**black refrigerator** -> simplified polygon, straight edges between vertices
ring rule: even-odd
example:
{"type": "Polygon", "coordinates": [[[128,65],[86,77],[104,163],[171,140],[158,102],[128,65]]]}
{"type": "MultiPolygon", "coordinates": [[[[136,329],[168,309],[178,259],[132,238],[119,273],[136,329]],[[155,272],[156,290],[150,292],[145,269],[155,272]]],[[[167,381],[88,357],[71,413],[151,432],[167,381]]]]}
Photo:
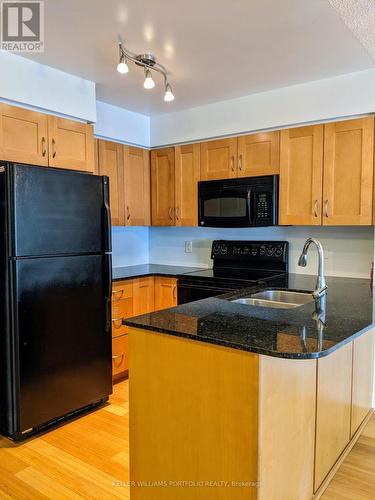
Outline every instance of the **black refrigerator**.
{"type": "Polygon", "coordinates": [[[16,440],[21,440],[82,411],[104,402],[112,391],[111,330],[111,232],[108,187],[108,178],[79,172],[0,161],[0,206],[1,240],[0,286],[1,302],[0,333],[0,432],[16,440]]]}

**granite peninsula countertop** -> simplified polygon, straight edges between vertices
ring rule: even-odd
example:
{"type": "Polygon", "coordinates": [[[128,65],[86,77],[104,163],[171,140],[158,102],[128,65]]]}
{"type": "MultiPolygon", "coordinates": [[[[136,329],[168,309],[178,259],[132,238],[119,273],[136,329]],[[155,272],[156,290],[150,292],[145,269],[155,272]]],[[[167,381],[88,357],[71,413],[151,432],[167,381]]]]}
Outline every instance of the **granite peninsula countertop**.
{"type": "Polygon", "coordinates": [[[142,264],[144,265],[139,265],[119,267],[113,267],[112,272],[112,277],[113,281],[120,280],[151,276],[156,276],[176,277],[181,274],[189,273],[201,270],[203,268],[192,267],[178,266],[174,266],[155,264],[142,264]]]}
{"type": "Polygon", "coordinates": [[[373,324],[373,291],[370,280],[362,279],[327,277],[328,289],[326,299],[325,311],[317,310],[315,301],[293,309],[279,309],[234,303],[230,299],[241,298],[257,291],[275,287],[301,291],[311,291],[315,288],[316,276],[290,274],[282,278],[249,288],[243,289],[223,295],[198,301],[124,320],[124,324],[133,327],[241,350],[278,357],[294,359],[310,359],[322,357],[331,353],[371,328],[373,324]]]}

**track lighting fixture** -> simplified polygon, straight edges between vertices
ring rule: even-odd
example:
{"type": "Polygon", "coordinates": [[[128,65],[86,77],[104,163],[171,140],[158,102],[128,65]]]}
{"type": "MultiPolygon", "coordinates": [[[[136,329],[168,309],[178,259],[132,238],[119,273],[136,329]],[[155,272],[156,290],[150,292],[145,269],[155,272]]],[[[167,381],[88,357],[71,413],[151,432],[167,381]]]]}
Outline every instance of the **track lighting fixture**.
{"type": "Polygon", "coordinates": [[[165,90],[164,101],[166,102],[170,102],[174,100],[174,95],[173,95],[171,86],[167,81],[165,85],[165,90]]]}
{"type": "Polygon", "coordinates": [[[152,78],[150,69],[145,69],[145,73],[144,88],[147,89],[151,89],[155,87],[155,83],[153,79],[152,78]]]}
{"type": "Polygon", "coordinates": [[[144,68],[145,75],[144,86],[145,89],[151,89],[155,87],[155,82],[152,77],[154,72],[160,73],[164,78],[165,89],[164,100],[166,102],[170,102],[174,100],[174,97],[171,86],[167,78],[167,71],[165,67],[156,61],[156,58],[150,53],[137,55],[137,54],[131,52],[125,48],[121,40],[120,40],[118,45],[119,49],[119,62],[117,66],[117,71],[122,74],[128,73],[129,69],[127,62],[130,61],[134,62],[135,64],[144,68]]]}

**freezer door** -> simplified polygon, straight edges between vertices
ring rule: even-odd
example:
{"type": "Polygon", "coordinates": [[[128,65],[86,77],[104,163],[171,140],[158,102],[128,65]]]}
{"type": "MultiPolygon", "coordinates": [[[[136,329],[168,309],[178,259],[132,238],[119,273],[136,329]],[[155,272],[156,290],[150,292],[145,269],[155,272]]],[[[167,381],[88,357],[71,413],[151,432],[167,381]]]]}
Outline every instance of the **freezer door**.
{"type": "Polygon", "coordinates": [[[108,194],[108,178],[66,170],[15,164],[11,164],[7,166],[10,230],[13,235],[9,252],[11,256],[35,256],[97,253],[110,251],[110,222],[108,194]]]}
{"type": "Polygon", "coordinates": [[[111,332],[110,325],[110,308],[105,307],[110,303],[110,289],[108,269],[111,263],[110,256],[90,255],[29,259],[13,261],[13,270],[16,280],[16,297],[18,314],[15,314],[15,337],[18,341],[18,352],[15,357],[19,362],[16,367],[18,392],[18,413],[15,417],[17,431],[23,431],[44,424],[106,397],[112,392],[111,332]]]}

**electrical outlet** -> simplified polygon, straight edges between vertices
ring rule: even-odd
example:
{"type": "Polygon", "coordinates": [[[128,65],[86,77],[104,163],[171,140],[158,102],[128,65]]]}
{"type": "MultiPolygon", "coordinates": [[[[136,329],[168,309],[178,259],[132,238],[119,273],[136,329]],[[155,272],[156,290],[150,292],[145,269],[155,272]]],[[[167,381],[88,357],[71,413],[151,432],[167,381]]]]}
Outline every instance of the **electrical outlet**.
{"type": "Polygon", "coordinates": [[[185,241],[185,253],[192,253],[192,241],[185,241]]]}

